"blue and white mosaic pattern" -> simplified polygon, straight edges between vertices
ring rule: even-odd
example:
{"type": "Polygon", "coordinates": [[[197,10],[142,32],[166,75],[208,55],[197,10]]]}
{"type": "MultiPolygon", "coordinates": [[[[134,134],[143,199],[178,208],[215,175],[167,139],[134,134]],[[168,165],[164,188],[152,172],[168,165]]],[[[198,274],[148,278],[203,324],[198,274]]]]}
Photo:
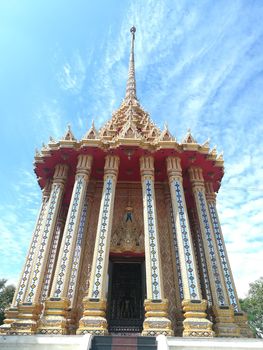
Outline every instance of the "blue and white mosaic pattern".
{"type": "Polygon", "coordinates": [[[21,302],[23,302],[23,298],[26,291],[26,289],[27,283],[31,273],[34,255],[36,251],[38,241],[41,228],[48,201],[48,198],[43,198],[43,202],[40,211],[38,219],[31,244],[28,255],[26,261],[25,266],[21,280],[21,284],[20,284],[16,299],[16,306],[21,302]]]}
{"type": "Polygon", "coordinates": [[[150,252],[151,273],[152,291],[152,295],[153,299],[161,299],[160,291],[159,272],[158,259],[157,242],[155,222],[155,217],[156,213],[154,211],[153,187],[152,180],[146,179],[145,182],[146,195],[147,211],[148,233],[149,238],[150,252]]]}
{"type": "Polygon", "coordinates": [[[79,269],[81,255],[82,249],[82,244],[83,238],[86,219],[87,217],[88,205],[89,204],[85,203],[82,210],[80,222],[78,232],[73,261],[72,269],[71,274],[69,285],[68,293],[68,297],[70,300],[72,306],[72,304],[77,286],[76,287],[78,273],[79,269]]]}
{"type": "Polygon", "coordinates": [[[173,212],[172,205],[170,205],[170,212],[172,229],[173,237],[174,248],[175,252],[176,266],[178,281],[179,291],[180,299],[183,300],[184,298],[183,286],[181,270],[179,255],[178,247],[177,236],[176,227],[173,212]]]}
{"type": "Polygon", "coordinates": [[[65,237],[64,246],[62,247],[63,251],[62,256],[60,263],[60,269],[57,276],[56,287],[54,294],[55,297],[60,297],[64,287],[64,283],[66,274],[66,269],[67,267],[74,236],[74,232],[78,213],[80,204],[80,199],[84,184],[84,180],[83,176],[79,175],[76,182],[73,191],[75,192],[72,194],[73,198],[73,202],[69,213],[68,214],[70,219],[66,221],[67,227],[65,227],[64,233],[65,237]]]}
{"type": "Polygon", "coordinates": [[[223,243],[220,230],[219,222],[215,206],[213,203],[209,203],[209,208],[216,239],[218,249],[221,262],[223,269],[224,276],[231,305],[233,305],[235,311],[239,312],[232,281],[226,256],[226,254],[223,243]]]}
{"type": "Polygon", "coordinates": [[[52,223],[54,219],[54,215],[56,207],[58,202],[59,194],[62,190],[62,186],[59,184],[53,184],[50,198],[48,204],[48,209],[47,216],[45,221],[42,239],[35,264],[35,269],[33,273],[32,279],[32,283],[29,289],[29,292],[27,298],[27,302],[31,303],[33,300],[35,294],[36,288],[39,282],[39,278],[41,271],[46,249],[50,234],[52,223]]]}
{"type": "Polygon", "coordinates": [[[204,280],[204,284],[206,296],[208,304],[208,306],[212,306],[212,297],[209,279],[204,251],[203,244],[201,237],[201,235],[199,229],[196,228],[196,233],[198,244],[198,248],[200,255],[200,257],[202,272],[204,280]]]}
{"type": "Polygon", "coordinates": [[[99,215],[102,215],[101,220],[99,233],[99,237],[97,257],[96,265],[95,278],[93,287],[92,292],[92,298],[98,298],[101,290],[102,280],[102,272],[105,259],[106,239],[107,234],[109,229],[110,207],[112,197],[113,187],[113,181],[110,177],[106,179],[105,188],[103,194],[103,203],[102,210],[99,215]]]}
{"type": "Polygon", "coordinates": [[[212,270],[213,272],[216,289],[217,296],[220,307],[221,306],[225,305],[225,300],[222,288],[222,285],[219,272],[218,273],[218,268],[216,260],[216,254],[211,234],[211,232],[208,219],[208,215],[207,211],[206,204],[203,192],[199,191],[198,192],[198,198],[200,206],[202,218],[203,226],[204,224],[206,238],[208,247],[212,270]]]}
{"type": "Polygon", "coordinates": [[[175,192],[178,209],[179,222],[181,230],[183,245],[185,260],[186,264],[186,268],[189,287],[190,298],[194,300],[199,298],[198,294],[197,287],[196,277],[194,273],[193,256],[191,250],[189,238],[189,233],[187,230],[187,220],[183,202],[181,185],[179,181],[173,181],[173,185],[175,192]]]}
{"type": "Polygon", "coordinates": [[[50,287],[52,274],[55,267],[55,261],[57,253],[58,244],[61,232],[61,223],[58,223],[57,226],[55,233],[53,237],[51,245],[51,249],[49,255],[48,263],[45,275],[45,278],[42,291],[41,298],[42,301],[46,300],[50,287]]]}

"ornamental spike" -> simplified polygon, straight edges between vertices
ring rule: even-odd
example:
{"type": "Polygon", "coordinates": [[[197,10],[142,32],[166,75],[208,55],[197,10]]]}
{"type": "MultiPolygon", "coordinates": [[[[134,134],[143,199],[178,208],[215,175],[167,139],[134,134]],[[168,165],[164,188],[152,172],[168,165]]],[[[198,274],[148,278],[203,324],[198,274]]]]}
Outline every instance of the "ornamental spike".
{"type": "Polygon", "coordinates": [[[126,87],[126,91],[125,100],[127,101],[133,98],[137,100],[136,93],[136,88],[135,71],[134,52],[134,44],[136,28],[134,26],[130,29],[131,35],[131,43],[130,56],[129,65],[128,78],[126,87]]]}

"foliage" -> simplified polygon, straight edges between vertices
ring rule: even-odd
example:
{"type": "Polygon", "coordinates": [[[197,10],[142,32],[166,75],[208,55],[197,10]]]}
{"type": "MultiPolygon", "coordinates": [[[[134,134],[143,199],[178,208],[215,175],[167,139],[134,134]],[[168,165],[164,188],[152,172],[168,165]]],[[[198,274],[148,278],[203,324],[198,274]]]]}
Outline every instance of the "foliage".
{"type": "Polygon", "coordinates": [[[3,322],[4,318],[4,311],[9,305],[12,301],[15,291],[15,287],[12,285],[6,285],[7,280],[3,279],[0,279],[0,326],[3,322]]]}
{"type": "Polygon", "coordinates": [[[256,336],[261,337],[263,337],[263,277],[262,277],[250,284],[250,288],[248,293],[248,297],[240,301],[241,307],[241,309],[247,312],[248,316],[248,321],[256,336]]]}

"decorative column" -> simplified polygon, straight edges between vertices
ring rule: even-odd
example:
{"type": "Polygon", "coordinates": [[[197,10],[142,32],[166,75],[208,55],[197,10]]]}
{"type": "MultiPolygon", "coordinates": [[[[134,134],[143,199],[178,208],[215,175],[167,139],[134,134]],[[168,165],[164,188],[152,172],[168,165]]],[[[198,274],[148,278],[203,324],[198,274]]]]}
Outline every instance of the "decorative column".
{"type": "Polygon", "coordinates": [[[39,213],[37,219],[32,239],[30,244],[28,253],[20,279],[14,295],[12,303],[9,309],[6,310],[4,324],[0,326],[0,333],[6,333],[10,330],[11,324],[16,320],[18,313],[18,304],[24,302],[24,299],[27,288],[28,282],[32,268],[36,252],[36,249],[39,243],[40,235],[46,211],[48,201],[50,194],[51,187],[49,180],[42,192],[42,201],[39,213]]]}
{"type": "MultiPolygon", "coordinates": [[[[37,332],[43,334],[67,334],[67,321],[68,309],[70,305],[70,299],[68,296],[70,278],[75,266],[73,266],[75,253],[78,248],[77,241],[81,219],[89,177],[91,169],[92,159],[91,155],[79,155],[74,187],[72,193],[70,204],[64,230],[60,250],[55,272],[52,285],[50,296],[45,303],[45,307],[44,316],[41,318],[37,332]]],[[[75,277],[73,289],[78,287],[75,284],[76,278],[75,277]]]]}
{"type": "Polygon", "coordinates": [[[230,303],[233,307],[234,311],[234,315],[235,321],[240,328],[241,336],[248,337],[252,337],[253,334],[249,327],[247,323],[247,318],[246,313],[242,312],[240,306],[230,265],[224,240],[216,206],[216,195],[214,191],[213,184],[212,182],[206,182],[205,185],[207,202],[211,220],[212,221],[213,231],[217,248],[218,254],[220,258],[221,265],[223,272],[224,280],[228,295],[230,303]]]}
{"type": "Polygon", "coordinates": [[[156,212],[156,207],[154,183],[154,158],[150,156],[140,157],[140,165],[143,199],[144,232],[145,234],[145,253],[146,275],[147,298],[144,303],[146,313],[145,314],[145,320],[143,324],[143,330],[142,335],[148,335],[155,336],[159,334],[169,335],[173,335],[173,332],[171,328],[171,321],[167,318],[168,300],[164,298],[162,278],[160,252],[156,212]]]}
{"type": "Polygon", "coordinates": [[[201,289],[206,299],[208,304],[208,308],[206,309],[210,311],[211,314],[211,308],[213,303],[208,273],[207,264],[204,251],[203,243],[201,235],[197,216],[195,208],[191,208],[189,213],[189,217],[191,217],[190,222],[190,224],[192,219],[192,234],[194,234],[193,238],[195,238],[197,254],[197,256],[199,260],[200,276],[201,284],[201,289]]]}
{"type": "Polygon", "coordinates": [[[51,244],[48,261],[47,265],[43,284],[41,294],[41,302],[45,301],[49,295],[52,282],[56,264],[57,258],[58,256],[59,246],[61,242],[63,231],[65,223],[65,207],[63,208],[62,206],[57,222],[55,232],[54,232],[51,244]]]}
{"type": "Polygon", "coordinates": [[[108,334],[106,316],[106,289],[109,254],[112,225],[115,193],[119,166],[119,157],[112,155],[106,156],[104,171],[104,181],[100,209],[94,251],[91,275],[88,296],[83,299],[83,303],[84,309],[83,316],[80,320],[77,334],[84,334],[89,333],[97,335],[104,335],[108,334]]]}
{"type": "MultiPolygon", "coordinates": [[[[181,275],[183,287],[183,296],[182,305],[185,319],[183,323],[184,328],[183,332],[183,336],[213,337],[214,333],[212,330],[212,323],[206,319],[206,315],[207,301],[202,299],[201,291],[195,258],[188,216],[183,187],[182,171],[180,163],[180,158],[176,157],[168,157],[166,161],[167,163],[167,171],[169,180],[173,214],[175,223],[177,243],[178,243],[178,252],[181,270],[181,275]]],[[[175,248],[175,255],[176,253],[176,246],[175,248]]]]}
{"type": "Polygon", "coordinates": [[[183,285],[179,254],[176,227],[171,200],[170,191],[168,186],[165,186],[164,195],[165,193],[166,208],[170,215],[170,223],[172,239],[171,245],[174,249],[174,254],[172,254],[173,268],[175,280],[176,298],[175,305],[176,303],[175,318],[176,322],[175,329],[175,336],[182,336],[183,330],[183,323],[184,319],[182,307],[182,301],[184,297],[183,290],[183,285]]]}
{"type": "Polygon", "coordinates": [[[93,199],[94,191],[87,190],[81,215],[79,227],[76,244],[73,260],[73,263],[70,278],[68,292],[68,297],[70,301],[70,305],[67,322],[68,326],[68,334],[76,334],[76,331],[78,323],[77,315],[78,315],[77,305],[76,304],[79,290],[80,268],[82,261],[83,257],[84,243],[84,237],[87,230],[87,226],[91,212],[91,204],[93,199]]]}
{"type": "Polygon", "coordinates": [[[191,167],[189,170],[190,180],[192,184],[192,188],[196,205],[201,234],[204,247],[205,255],[208,267],[209,278],[213,301],[213,307],[212,307],[216,322],[214,329],[217,335],[221,337],[237,337],[241,334],[239,328],[234,321],[234,309],[229,303],[227,291],[225,287],[223,274],[221,266],[220,259],[217,249],[214,235],[213,234],[213,228],[206,199],[204,181],[201,168],[197,167],[191,167]]]}
{"type": "Polygon", "coordinates": [[[13,323],[10,333],[13,334],[20,334],[22,335],[35,333],[37,326],[37,322],[41,311],[40,296],[42,286],[50,247],[54,230],[55,230],[58,213],[60,209],[64,187],[68,169],[67,165],[62,164],[58,164],[55,169],[50,197],[47,205],[46,214],[41,232],[41,238],[38,245],[33,263],[33,267],[28,284],[28,285],[24,302],[18,305],[18,320],[13,323]]]}

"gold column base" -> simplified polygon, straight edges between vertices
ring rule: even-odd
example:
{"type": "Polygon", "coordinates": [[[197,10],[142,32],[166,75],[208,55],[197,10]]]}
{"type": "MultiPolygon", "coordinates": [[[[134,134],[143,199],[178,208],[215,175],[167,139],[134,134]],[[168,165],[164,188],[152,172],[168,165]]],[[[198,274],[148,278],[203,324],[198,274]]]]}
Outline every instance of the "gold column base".
{"type": "Polygon", "coordinates": [[[207,306],[207,300],[186,300],[186,299],[182,301],[182,305],[184,313],[185,320],[183,322],[183,337],[214,337],[214,333],[212,329],[212,323],[207,318],[206,310],[207,306]]]}
{"type": "Polygon", "coordinates": [[[216,336],[221,337],[240,337],[240,330],[239,326],[235,323],[234,314],[234,310],[232,305],[228,306],[213,306],[213,311],[215,318],[215,322],[214,329],[216,333],[216,336]]]}
{"type": "Polygon", "coordinates": [[[11,329],[12,322],[13,324],[17,319],[18,312],[18,308],[16,307],[11,307],[5,310],[5,317],[4,322],[0,327],[0,334],[5,335],[7,335],[11,329]]]}
{"type": "Polygon", "coordinates": [[[83,301],[84,310],[83,315],[79,322],[79,327],[77,330],[76,334],[80,335],[89,333],[95,335],[107,335],[108,333],[106,315],[106,300],[98,299],[94,299],[84,298],[83,301]]]}
{"type": "Polygon", "coordinates": [[[23,303],[18,305],[18,312],[16,320],[11,324],[11,326],[10,330],[7,334],[16,335],[31,335],[36,333],[39,318],[39,314],[40,314],[42,309],[42,305],[41,304],[29,303],[23,303]]]}
{"type": "Polygon", "coordinates": [[[166,299],[155,301],[146,299],[144,303],[146,313],[145,314],[145,320],[143,326],[142,336],[156,336],[162,334],[168,336],[173,336],[174,334],[171,325],[171,321],[167,317],[168,304],[168,300],[166,299]]]}
{"type": "Polygon", "coordinates": [[[67,328],[67,321],[68,309],[70,302],[68,298],[51,298],[46,299],[45,304],[44,315],[41,317],[37,331],[38,334],[51,334],[66,335],[68,331],[67,328]]]}
{"type": "Polygon", "coordinates": [[[253,332],[250,328],[248,322],[247,315],[245,312],[241,311],[240,312],[236,312],[234,313],[234,317],[235,323],[239,326],[240,330],[240,337],[249,338],[253,338],[255,337],[253,332]]]}

